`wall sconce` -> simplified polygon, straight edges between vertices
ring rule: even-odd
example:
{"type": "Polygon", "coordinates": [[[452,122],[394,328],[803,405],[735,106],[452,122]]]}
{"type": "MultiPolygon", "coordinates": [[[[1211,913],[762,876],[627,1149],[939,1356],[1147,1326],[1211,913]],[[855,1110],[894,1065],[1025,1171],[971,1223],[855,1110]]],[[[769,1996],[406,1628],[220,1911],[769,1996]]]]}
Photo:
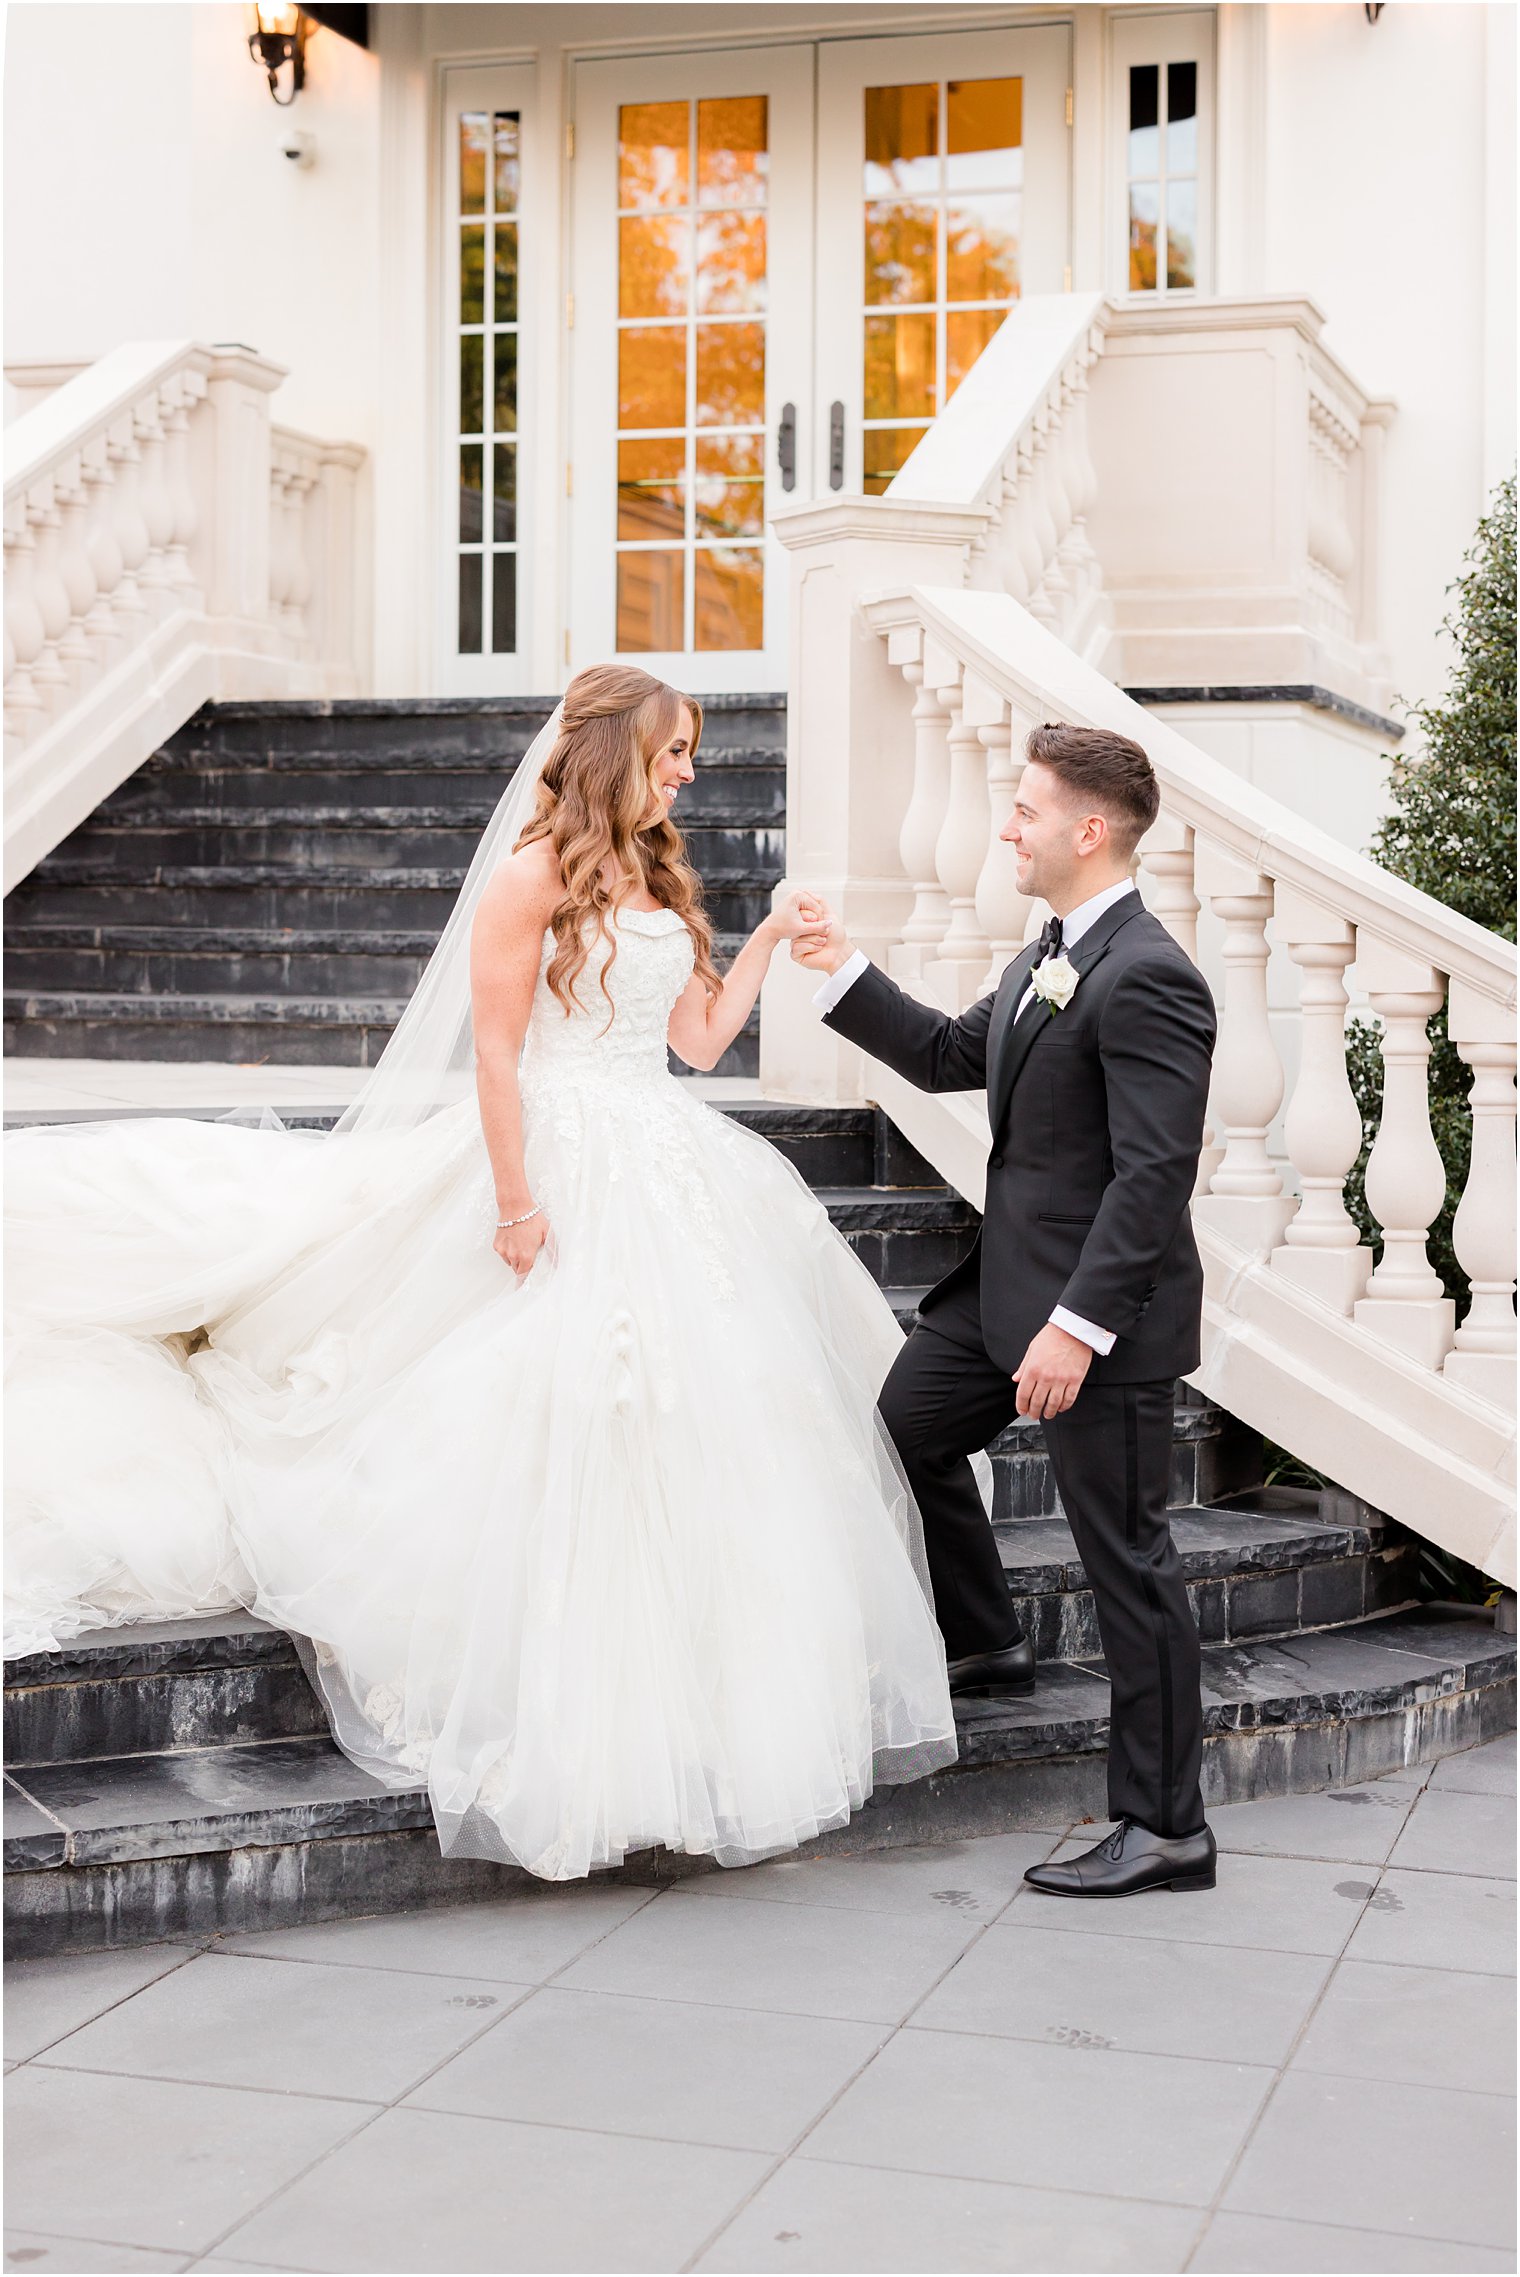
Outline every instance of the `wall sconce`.
{"type": "Polygon", "coordinates": [[[280,0],[259,0],[254,10],[256,23],[248,38],[249,53],[265,72],[271,96],[278,106],[289,107],[304,85],[304,53],[309,30],[308,18],[298,5],[280,4],[280,0]],[[291,72],[289,94],[280,94],[278,73],[288,64],[291,72]]]}

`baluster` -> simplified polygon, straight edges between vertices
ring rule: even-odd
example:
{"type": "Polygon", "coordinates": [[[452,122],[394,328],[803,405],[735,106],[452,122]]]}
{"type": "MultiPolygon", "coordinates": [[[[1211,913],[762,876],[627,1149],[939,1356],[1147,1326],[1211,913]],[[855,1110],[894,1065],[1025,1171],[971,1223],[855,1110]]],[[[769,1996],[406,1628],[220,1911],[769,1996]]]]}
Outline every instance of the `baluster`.
{"type": "Polygon", "coordinates": [[[1039,564],[1028,605],[1031,614],[1051,631],[1058,631],[1062,590],[1055,559],[1058,535],[1050,501],[1049,413],[1043,411],[1036,417],[1032,448],[1031,478],[1025,501],[1025,511],[1034,539],[1039,564]]]}
{"type": "Polygon", "coordinates": [[[1194,889],[1194,844],[1192,828],[1163,811],[1146,834],[1139,850],[1142,870],[1155,883],[1145,897],[1147,905],[1192,962],[1197,962],[1197,919],[1200,903],[1194,889]]]}
{"type": "Polygon", "coordinates": [[[46,627],[31,584],[36,540],[22,499],[6,506],[5,549],[4,618],[11,659],[6,675],[4,697],[6,722],[12,733],[24,740],[36,732],[46,708],[33,679],[32,666],[46,644],[46,627]]]}
{"type": "Polygon", "coordinates": [[[1013,751],[1013,726],[1005,705],[998,701],[999,718],[978,726],[977,732],[987,751],[986,768],[990,835],[984,864],[977,883],[976,904],[978,918],[991,943],[991,963],[976,993],[995,991],[1006,966],[1022,947],[1032,903],[1019,889],[1016,852],[999,834],[1012,812],[1017,787],[1025,762],[1022,750],[1013,751]]]}
{"type": "Polygon", "coordinates": [[[899,846],[903,869],[914,890],[913,907],[903,928],[902,943],[891,951],[889,966],[894,978],[915,983],[949,922],[949,905],[935,871],[935,850],[949,795],[949,756],[945,733],[949,716],[919,661],[902,665],[904,677],[913,688],[914,763],[912,793],[901,823],[899,846]]]}
{"type": "Polygon", "coordinates": [[[1196,1210],[1244,1249],[1267,1251],[1280,1241],[1294,1206],[1267,1151],[1267,1134],[1284,1097],[1284,1075],[1269,1023],[1266,976],[1269,951],[1265,928],[1273,907],[1271,879],[1212,841],[1200,837],[1195,844],[1196,886],[1224,923],[1224,979],[1211,1102],[1224,1150],[1196,1210]]]}
{"type": "Polygon", "coordinates": [[[140,583],[151,617],[160,621],[173,606],[173,587],[167,552],[174,533],[173,499],[169,484],[165,431],[155,400],[139,408],[134,424],[140,448],[139,496],[148,545],[140,574],[140,583]]]}
{"type": "Polygon", "coordinates": [[[977,918],[976,891],[987,853],[989,834],[989,803],[986,782],[986,752],[976,726],[966,719],[958,684],[940,687],[941,701],[952,705],[949,739],[949,796],[935,851],[935,868],[949,901],[950,917],[929,976],[936,999],[948,1010],[959,1012],[977,991],[986,974],[991,945],[977,918]]]}
{"type": "Polygon", "coordinates": [[[174,519],[167,557],[169,581],[185,606],[195,612],[203,608],[203,599],[190,563],[189,550],[197,531],[198,517],[190,460],[189,405],[181,391],[172,404],[167,417],[168,486],[174,519]]]}
{"type": "Polygon", "coordinates": [[[141,593],[137,574],[148,552],[149,538],[139,499],[140,458],[129,416],[114,429],[107,447],[116,471],[110,498],[113,529],[121,565],[113,596],[113,615],[128,650],[136,645],[146,629],[149,613],[141,593]]]}
{"type": "Polygon", "coordinates": [[[287,602],[291,588],[291,558],[289,520],[287,509],[287,469],[278,459],[270,469],[270,533],[268,579],[268,609],[271,622],[282,633],[288,634],[287,602]]]}
{"type": "Polygon", "coordinates": [[[60,643],[60,655],[64,659],[72,685],[77,689],[86,686],[95,676],[97,662],[94,644],[85,626],[96,597],[96,582],[89,555],[88,498],[80,462],[77,458],[55,478],[61,513],[59,572],[69,602],[70,620],[60,643]]]}
{"type": "MultiPolygon", "coordinates": [[[[1191,828],[1163,810],[1141,843],[1138,860],[1150,890],[1144,892],[1145,903],[1192,962],[1198,963],[1197,920],[1200,904],[1194,888],[1194,835],[1191,828]]],[[[1206,1193],[1224,1152],[1215,1142],[1212,1123],[1205,1123],[1194,1195],[1206,1193]]]]}
{"type": "Polygon", "coordinates": [[[81,470],[84,491],[88,558],[95,586],[95,598],[86,620],[86,631],[94,648],[99,668],[103,670],[116,658],[122,646],[122,632],[115,615],[115,599],[124,567],[115,532],[114,462],[104,441],[97,438],[83,448],[81,470]]]}
{"type": "Polygon", "coordinates": [[[1296,890],[1279,884],[1275,900],[1275,925],[1300,973],[1300,1069],[1283,1127],[1288,1156],[1298,1175],[1303,1200],[1270,1261],[1273,1269],[1346,1315],[1365,1291],[1373,1260],[1343,1202],[1344,1184],[1361,1148],[1363,1124],[1348,1078],[1345,1053],[1345,1023],[1348,1000],[1343,975],[1356,952],[1354,928],[1296,890]]]}
{"type": "Polygon", "coordinates": [[[304,656],[313,653],[306,614],[313,582],[308,542],[308,501],[315,484],[315,474],[305,467],[290,473],[286,486],[286,506],[288,539],[287,590],[284,615],[296,652],[304,656]]]}
{"type": "Polygon", "coordinates": [[[31,589],[42,618],[45,640],[32,668],[32,678],[45,708],[58,709],[68,697],[70,673],[59,651],[68,629],[71,614],[68,595],[59,567],[61,523],[51,479],[28,499],[28,516],[37,534],[31,589]]]}
{"type": "Polygon", "coordinates": [[[1472,1134],[1469,1174],[1453,1225],[1453,1248],[1472,1285],[1471,1303],[1442,1366],[1447,1378],[1499,1405],[1514,1409],[1516,1390],[1516,1187],[1515,1183],[1516,1047],[1513,1014],[1456,978],[1449,987],[1448,1030],[1460,1055],[1475,1070],[1470,1095],[1472,1134]]]}
{"type": "Polygon", "coordinates": [[[1369,1211],[1383,1230],[1383,1254],[1353,1315],[1359,1326],[1434,1370],[1453,1343],[1455,1309],[1429,1261],[1426,1236],[1445,1199],[1445,1171],[1431,1128],[1428,1092],[1429,1040],[1425,1026],[1445,998],[1441,977],[1433,967],[1370,935],[1364,927],[1357,944],[1356,968],[1371,1005],[1383,1024],[1383,1102],[1378,1131],[1367,1164],[1365,1187],[1369,1211]]]}
{"type": "Polygon", "coordinates": [[[1004,515],[1014,543],[1007,548],[1011,592],[1015,598],[1032,609],[1044,569],[1040,536],[1032,509],[1035,474],[1035,451],[1032,437],[1026,432],[1020,439],[1003,476],[1004,515]]]}

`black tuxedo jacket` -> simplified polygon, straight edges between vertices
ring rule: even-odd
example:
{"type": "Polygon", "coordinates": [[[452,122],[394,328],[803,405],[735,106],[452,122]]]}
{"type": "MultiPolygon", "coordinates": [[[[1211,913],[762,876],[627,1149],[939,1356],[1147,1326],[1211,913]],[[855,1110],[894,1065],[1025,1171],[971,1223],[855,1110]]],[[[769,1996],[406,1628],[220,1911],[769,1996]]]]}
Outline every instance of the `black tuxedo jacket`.
{"type": "Polygon", "coordinates": [[[991,1139],[983,1223],[972,1254],[925,1298],[920,1313],[943,1333],[978,1343],[1010,1375],[1057,1304],[1117,1335],[1111,1354],[1094,1356],[1089,1380],[1112,1383],[1169,1380],[1199,1365],[1202,1273],[1188,1212],[1200,1152],[1216,1022],[1212,996],[1199,971],[1133,891],[1105,910],[1068,953],[1080,981],[1066,1008],[1054,1013],[1039,999],[1014,1017],[1039,951],[1032,943],[1010,962],[997,989],[955,1019],[913,1000],[872,965],[824,1017],[829,1026],[927,1092],[987,1089],[991,1139]]]}

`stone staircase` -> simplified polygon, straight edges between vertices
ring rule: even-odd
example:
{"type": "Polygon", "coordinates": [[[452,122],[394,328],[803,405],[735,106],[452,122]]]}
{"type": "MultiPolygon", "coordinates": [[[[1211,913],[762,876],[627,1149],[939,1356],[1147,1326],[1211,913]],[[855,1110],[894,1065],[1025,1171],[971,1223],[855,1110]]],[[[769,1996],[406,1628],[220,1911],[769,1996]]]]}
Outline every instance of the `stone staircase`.
{"type": "MultiPolygon", "coordinates": [[[[445,920],[475,845],[511,770],[549,713],[550,699],[232,703],[203,710],[32,871],[5,903],[5,1050],[32,1056],[365,1066],[377,1060],[445,920]]],[[[725,958],[765,912],[783,863],[785,698],[764,694],[710,697],[695,783],[681,798],[680,816],[725,958]]],[[[752,1075],[758,1062],[757,1015],[713,1072],[752,1075]]]]}
{"type": "MultiPolygon", "coordinates": [[[[512,1868],[440,1858],[424,1793],[389,1792],[336,1750],[289,1637],[248,1615],[224,1615],[96,1633],[6,1667],[5,1861],[9,1948],[14,1955],[135,1943],[178,1933],[267,1926],[451,1902],[529,1882],[512,1868]]],[[[1515,1643],[1480,1620],[1442,1620],[1416,1603],[1417,1544],[1350,1496],[1260,1486],[1260,1443],[1225,1414],[1183,1391],[1175,1415],[1174,1528],[1204,1640],[1206,1796],[1214,1803],[1347,1783],[1484,1738],[1514,1723],[1515,1643]]],[[[961,1705],[961,1762],[933,1779],[879,1794],[820,1848],[854,1850],[958,1838],[1064,1813],[1102,1818],[1107,1694],[1091,1600],[1035,1425],[1016,1424],[993,1444],[996,1524],[1010,1591],[1043,1663],[1033,1698],[961,1705]]],[[[787,1153],[908,1322],[924,1287],[964,1252],[976,1220],[877,1111],[743,1103],[727,1108],[787,1153]]],[[[703,1862],[654,1854],[629,1860],[620,1876],[644,1880],[703,1870],[703,1862]]]]}

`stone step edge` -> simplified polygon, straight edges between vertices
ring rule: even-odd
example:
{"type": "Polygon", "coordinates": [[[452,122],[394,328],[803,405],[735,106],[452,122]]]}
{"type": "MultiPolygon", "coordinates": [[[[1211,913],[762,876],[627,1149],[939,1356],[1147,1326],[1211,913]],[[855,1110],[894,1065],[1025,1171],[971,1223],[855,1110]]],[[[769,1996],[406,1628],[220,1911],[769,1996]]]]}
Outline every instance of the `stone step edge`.
{"type": "MultiPolygon", "coordinates": [[[[76,839],[88,831],[92,838],[128,836],[138,832],[201,829],[232,831],[284,829],[313,833],[362,830],[479,831],[490,821],[496,801],[485,801],[476,805],[272,806],[179,805],[99,807],[78,830],[76,839]]],[[[703,812],[695,800],[676,812],[684,827],[782,833],[786,819],[772,810],[718,809],[703,812]]]]}
{"type": "MultiPolygon", "coordinates": [[[[384,718],[388,719],[499,716],[533,717],[545,722],[560,698],[557,694],[525,694],[487,696],[411,697],[246,698],[207,702],[186,726],[230,720],[275,718],[384,718]]],[[[716,692],[699,698],[705,714],[726,714],[748,710],[786,712],[787,696],[785,690],[716,692]]]]}
{"type": "MultiPolygon", "coordinates": [[[[4,1871],[24,1876],[58,1867],[109,1865],[428,1826],[431,1817],[425,1789],[389,1789],[349,1763],[350,1779],[336,1771],[346,1760],[329,1737],[267,1742],[222,1751],[226,1758],[249,1762],[283,1746],[294,1765],[331,1763],[336,1791],[305,1800],[87,1828],[69,1828],[13,1773],[6,1784],[48,1822],[45,1828],[5,1839],[4,1871]]],[[[1352,1637],[1425,1665],[1380,1683],[1295,1690],[1264,1701],[1205,1700],[1205,1740],[1248,1732],[1289,1733],[1296,1729],[1375,1718],[1466,1693],[1514,1685],[1515,1644],[1477,1623],[1468,1657],[1417,1655],[1400,1644],[1400,1626],[1425,1631],[1399,1614],[1351,1628],[1316,1632],[1296,1641],[1295,1662],[1312,1665],[1316,1649],[1352,1637]],[[1382,1626],[1388,1633],[1379,1639],[1362,1633],[1382,1626]]],[[[1107,1683],[1088,1663],[1054,1665],[1042,1718],[1038,1691],[1031,1701],[961,1704],[956,1713],[962,1750],[960,1762],[939,1775],[944,1780],[992,1766],[1094,1755],[1107,1746],[1107,1683]],[[1068,1712],[1052,1717],[1050,1697],[1065,1670],[1068,1712]]],[[[1245,1647],[1205,1647],[1205,1683],[1213,1665],[1240,1659],[1245,1647]]]]}
{"type": "MultiPolygon", "coordinates": [[[[13,1657],[5,1663],[4,1692],[149,1681],[258,1667],[300,1665],[290,1634],[255,1615],[232,1613],[142,1625],[144,1634],[131,1629],[89,1631],[55,1649],[13,1657]]],[[[1262,1534],[1263,1562],[1220,1563],[1221,1558],[1241,1556],[1245,1545],[1227,1540],[1214,1553],[1200,1543],[1180,1552],[1189,1580],[1243,1577],[1297,1570],[1304,1565],[1377,1552],[1381,1542],[1375,1528],[1323,1525],[1306,1519],[1291,1535],[1262,1534]]],[[[1065,1524],[1059,1518],[1005,1521],[997,1531],[1006,1573],[1033,1576],[1018,1594],[1076,1594],[1090,1587],[1078,1557],[1053,1559],[1018,1542],[1018,1534],[1065,1524]]],[[[1170,1520],[1205,1520],[1219,1514],[1207,1505],[1178,1505],[1169,1512],[1170,1520]]],[[[1240,1512],[1237,1517],[1274,1519],[1277,1514],[1240,1512]]]]}
{"type": "MultiPolygon", "coordinates": [[[[458,891],[467,865],[402,865],[377,869],[373,864],[330,865],[296,869],[287,862],[247,862],[236,864],[154,864],[151,877],[131,877],[112,864],[77,857],[51,855],[15,890],[33,904],[43,889],[54,886],[130,889],[134,892],[272,886],[280,889],[458,891]]],[[[721,866],[704,868],[702,883],[710,891],[769,890],[776,883],[779,871],[721,866]]]]}

